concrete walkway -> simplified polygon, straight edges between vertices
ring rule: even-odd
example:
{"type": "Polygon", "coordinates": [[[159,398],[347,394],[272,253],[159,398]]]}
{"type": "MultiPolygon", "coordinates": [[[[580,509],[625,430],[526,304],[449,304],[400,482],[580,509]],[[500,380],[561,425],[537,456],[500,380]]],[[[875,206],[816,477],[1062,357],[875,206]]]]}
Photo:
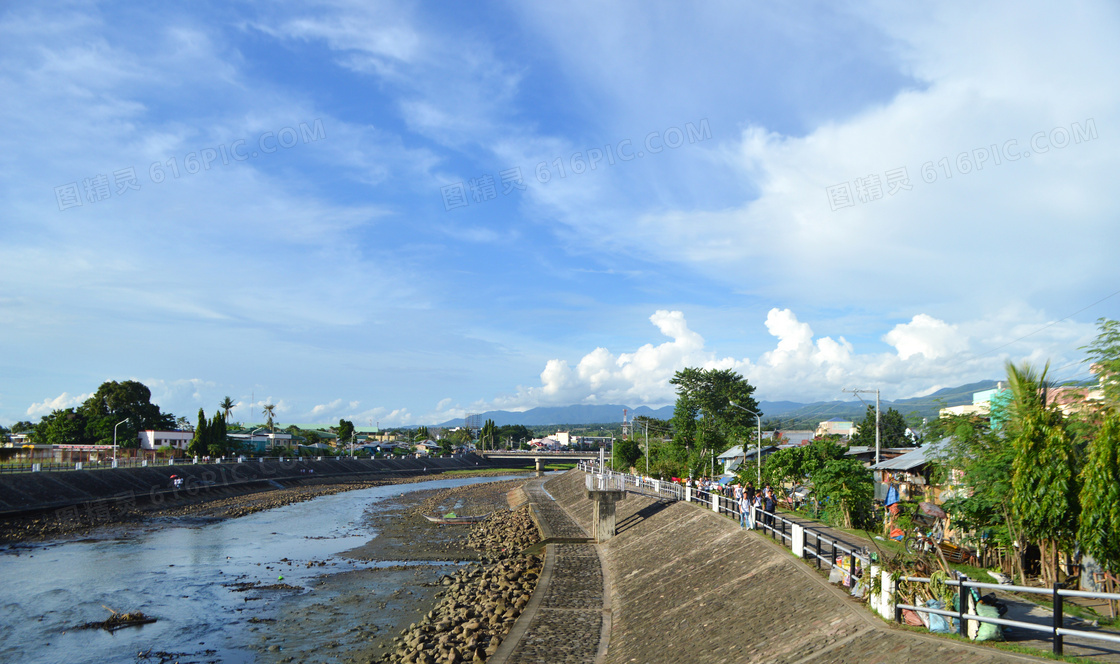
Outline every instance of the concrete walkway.
{"type": "MultiPolygon", "coordinates": [[[[544,567],[536,589],[522,616],[500,649],[488,661],[492,664],[593,664],[606,644],[604,640],[609,631],[609,605],[605,605],[603,566],[595,543],[546,543],[544,567]]],[[[525,491],[545,540],[587,540],[587,533],[552,498],[543,487],[544,479],[535,479],[526,484],[525,491]]]]}

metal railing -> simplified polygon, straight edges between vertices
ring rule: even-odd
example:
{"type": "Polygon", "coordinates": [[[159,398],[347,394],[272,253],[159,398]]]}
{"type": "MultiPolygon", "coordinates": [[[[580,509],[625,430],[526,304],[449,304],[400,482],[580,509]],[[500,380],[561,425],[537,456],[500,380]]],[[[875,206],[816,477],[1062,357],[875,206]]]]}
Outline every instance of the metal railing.
{"type": "MultiPolygon", "coordinates": [[[[967,634],[969,621],[994,624],[1050,634],[1054,655],[1063,656],[1064,637],[1069,636],[1106,641],[1120,644],[1120,634],[1098,632],[1064,627],[1063,601],[1065,597],[1078,597],[1111,600],[1120,600],[1120,594],[1083,591],[1062,588],[1056,584],[1051,588],[1042,588],[970,581],[963,576],[959,579],[945,581],[946,585],[958,588],[958,610],[954,611],[899,603],[894,604],[896,622],[902,623],[904,609],[920,613],[928,613],[956,619],[957,631],[962,636],[967,634]],[[966,612],[967,602],[972,589],[987,589],[1044,595],[1050,596],[1053,606],[1053,618],[1051,626],[994,617],[988,617],[966,612]]],[[[929,583],[930,579],[925,577],[901,577],[902,581],[929,583]]]]}
{"type": "MultiPolygon", "coordinates": [[[[935,614],[957,619],[958,633],[965,635],[968,621],[984,622],[1051,634],[1054,655],[1062,655],[1063,637],[1069,636],[1106,641],[1120,644],[1120,634],[1088,631],[1065,626],[1062,609],[1064,597],[1077,597],[1108,600],[1120,600],[1120,594],[1063,589],[1057,586],[1051,589],[977,582],[964,578],[946,581],[946,585],[958,587],[958,612],[894,602],[893,589],[887,595],[896,621],[901,622],[903,610],[935,614]],[[965,593],[974,588],[1048,595],[1053,603],[1053,621],[1051,626],[966,613],[965,593]]],[[[864,578],[864,570],[873,571],[868,553],[847,546],[822,531],[808,528],[777,514],[755,507],[749,515],[749,526],[794,549],[794,553],[820,569],[824,566],[841,568],[845,585],[852,587],[864,578]],[[794,535],[796,528],[802,529],[798,539],[794,535]]],[[[616,478],[626,490],[671,500],[685,501],[708,505],[714,512],[742,521],[736,500],[719,494],[700,491],[673,483],[635,476],[598,468],[596,462],[582,462],[578,467],[599,477],[616,478]]],[[[905,581],[929,583],[929,579],[922,577],[901,577],[905,581]]]]}
{"type": "MultiPolygon", "coordinates": [[[[835,538],[813,529],[804,527],[775,513],[754,507],[746,520],[752,529],[759,530],[787,546],[793,547],[795,527],[800,528],[803,534],[800,556],[806,559],[812,558],[819,570],[826,564],[829,569],[838,565],[845,569],[844,575],[850,587],[863,577],[863,572],[870,564],[870,557],[865,553],[841,544],[835,538]],[[813,546],[807,545],[811,537],[813,546]]],[[[654,495],[663,499],[692,502],[708,505],[716,513],[741,521],[741,511],[736,500],[718,493],[683,487],[675,483],[621,473],[607,469],[600,469],[597,462],[581,462],[578,467],[590,476],[605,477],[617,477],[625,489],[646,495],[654,495]]]]}

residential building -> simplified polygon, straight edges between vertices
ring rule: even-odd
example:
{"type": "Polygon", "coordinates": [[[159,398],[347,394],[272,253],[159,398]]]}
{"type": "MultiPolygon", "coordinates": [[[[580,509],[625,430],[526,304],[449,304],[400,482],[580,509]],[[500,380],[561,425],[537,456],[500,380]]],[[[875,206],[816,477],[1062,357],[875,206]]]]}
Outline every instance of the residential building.
{"type": "Polygon", "coordinates": [[[178,450],[186,450],[194,435],[192,431],[166,431],[147,430],[138,432],[138,437],[141,449],[148,450],[157,450],[163,447],[168,447],[178,450]]]}
{"type": "Polygon", "coordinates": [[[844,439],[848,439],[853,435],[854,423],[850,421],[839,418],[832,418],[832,419],[820,422],[815,432],[815,436],[839,435],[844,439]]]}

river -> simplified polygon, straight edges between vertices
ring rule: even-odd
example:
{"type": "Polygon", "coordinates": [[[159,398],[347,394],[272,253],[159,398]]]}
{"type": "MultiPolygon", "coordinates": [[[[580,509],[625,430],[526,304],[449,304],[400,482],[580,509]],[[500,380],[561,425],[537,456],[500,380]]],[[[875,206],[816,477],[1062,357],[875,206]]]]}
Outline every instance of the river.
{"type": "Polygon", "coordinates": [[[378,501],[410,491],[456,487],[511,478],[477,477],[385,486],[330,495],[230,520],[202,523],[179,520],[157,526],[106,531],[82,540],[0,547],[0,662],[43,663],[66,662],[136,662],[138,652],[192,653],[191,661],[256,662],[259,651],[250,648],[252,624],[271,619],[278,606],[265,591],[257,602],[225,585],[235,582],[283,583],[306,588],[321,575],[400,564],[393,560],[361,561],[335,555],[369,542],[377,533],[363,523],[363,515],[378,501]],[[156,623],[110,633],[100,629],[74,629],[83,623],[107,619],[109,613],[103,606],[120,611],[140,611],[159,619],[156,623]],[[328,568],[306,564],[328,562],[328,568]]]}

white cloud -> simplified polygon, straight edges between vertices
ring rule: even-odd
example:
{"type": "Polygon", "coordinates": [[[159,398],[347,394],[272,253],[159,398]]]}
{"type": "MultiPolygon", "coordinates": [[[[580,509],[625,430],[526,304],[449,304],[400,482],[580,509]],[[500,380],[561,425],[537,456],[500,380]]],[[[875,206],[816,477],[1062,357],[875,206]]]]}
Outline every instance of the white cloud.
{"type": "Polygon", "coordinates": [[[55,410],[64,409],[80,405],[92,395],[91,393],[72,396],[65,392],[52,399],[46,399],[41,402],[32,403],[26,410],[26,415],[36,418],[49,414],[55,410]]]}
{"type": "Polygon", "coordinates": [[[648,344],[631,353],[615,354],[602,346],[584,355],[574,367],[562,359],[549,359],[540,375],[540,386],[518,388],[517,394],[498,398],[486,406],[519,410],[544,405],[611,403],[660,406],[675,401],[675,391],[669,381],[676,371],[689,367],[732,369],[745,376],[758,390],[757,397],[767,400],[807,401],[845,399],[844,388],[880,387],[888,400],[928,394],[931,386],[955,385],[1002,376],[1006,360],[1041,362],[1053,357],[1056,366],[1078,356],[1076,348],[1094,333],[1091,325],[1064,322],[1039,331],[1045,320],[1019,335],[1037,332],[1026,339],[1014,340],[1000,354],[992,353],[1007,332],[1000,321],[973,321],[964,326],[977,331],[984,344],[974,348],[960,326],[918,313],[909,323],[900,323],[882,337],[895,351],[859,353],[845,337],[815,336],[810,324],[800,321],[791,310],[774,308],[769,311],[764,326],[776,340],[775,347],[761,354],[755,362],[748,358],[723,357],[706,347],[704,337],[689,328],[682,311],[658,311],[649,319],[669,340],[658,345],[648,344]]]}
{"type": "Polygon", "coordinates": [[[960,334],[957,326],[948,324],[925,314],[917,314],[910,323],[897,325],[882,338],[896,349],[900,358],[905,360],[916,354],[921,354],[929,359],[941,358],[967,349],[969,341],[960,334]]]}

